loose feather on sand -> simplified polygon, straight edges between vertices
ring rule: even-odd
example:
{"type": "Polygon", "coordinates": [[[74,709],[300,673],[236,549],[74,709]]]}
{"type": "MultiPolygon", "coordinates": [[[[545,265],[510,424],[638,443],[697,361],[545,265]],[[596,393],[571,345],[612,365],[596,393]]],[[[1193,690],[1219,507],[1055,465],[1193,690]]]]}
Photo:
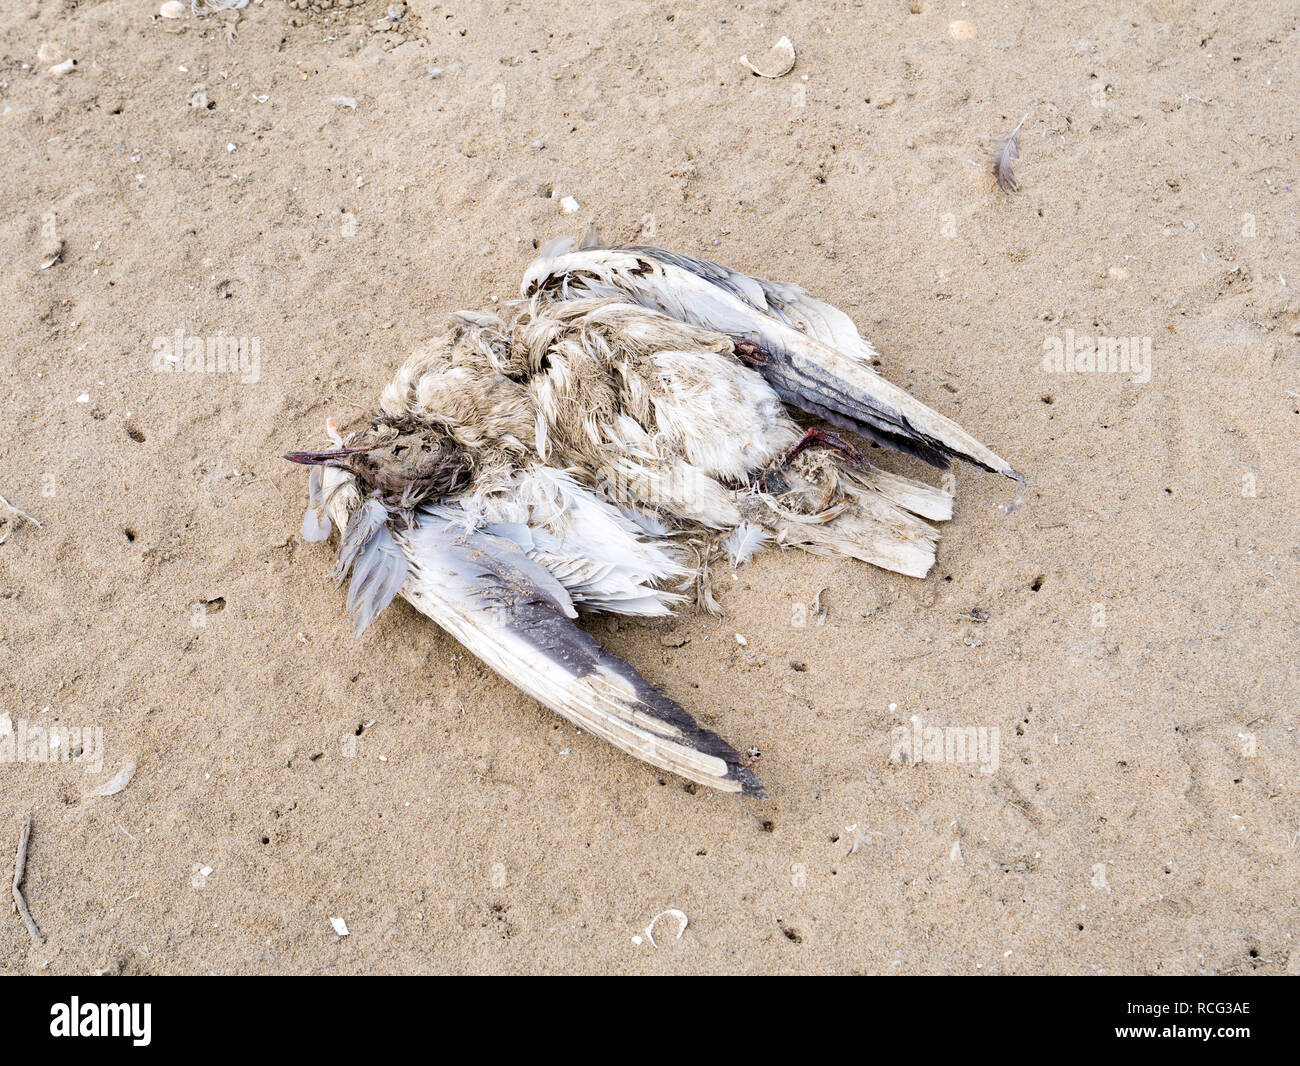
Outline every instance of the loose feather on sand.
{"type": "Polygon", "coordinates": [[[996,142],[992,155],[993,159],[993,172],[998,187],[1004,191],[1010,193],[1019,191],[1019,183],[1014,173],[1014,164],[1019,158],[1018,134],[1028,117],[1027,113],[1011,132],[996,142]]]}

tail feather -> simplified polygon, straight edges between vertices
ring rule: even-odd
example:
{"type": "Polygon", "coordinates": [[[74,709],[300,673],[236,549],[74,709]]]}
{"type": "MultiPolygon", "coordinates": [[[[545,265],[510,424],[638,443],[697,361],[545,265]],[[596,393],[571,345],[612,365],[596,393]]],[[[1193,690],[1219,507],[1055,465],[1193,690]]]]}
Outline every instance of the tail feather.
{"type": "Polygon", "coordinates": [[[923,578],[928,574],[935,561],[938,532],[931,527],[910,528],[881,521],[878,516],[862,510],[853,510],[840,514],[834,521],[826,523],[790,518],[783,521],[778,537],[786,543],[814,554],[849,557],[910,577],[923,578]]]}
{"type": "Polygon", "coordinates": [[[873,466],[863,472],[848,470],[844,472],[849,479],[862,482],[879,493],[886,499],[912,514],[933,521],[946,521],[951,519],[953,514],[953,495],[943,490],[873,466]]]}
{"type": "Polygon", "coordinates": [[[839,465],[835,470],[835,503],[820,511],[804,513],[781,505],[780,497],[762,496],[768,512],[755,518],[784,545],[798,547],[815,554],[854,558],[906,576],[925,577],[934,564],[939,532],[925,520],[942,521],[952,517],[952,497],[944,491],[873,467],[858,470],[839,465]]]}

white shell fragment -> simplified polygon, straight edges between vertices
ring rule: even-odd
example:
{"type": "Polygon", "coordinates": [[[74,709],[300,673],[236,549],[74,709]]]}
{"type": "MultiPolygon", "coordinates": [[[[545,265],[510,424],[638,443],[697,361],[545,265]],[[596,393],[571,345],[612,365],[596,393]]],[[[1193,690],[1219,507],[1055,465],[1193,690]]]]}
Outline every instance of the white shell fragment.
{"type": "Polygon", "coordinates": [[[572,214],[580,211],[580,206],[577,200],[571,196],[565,196],[560,200],[560,205],[565,214],[572,214]]]}
{"type": "Polygon", "coordinates": [[[751,62],[745,54],[740,57],[740,63],[751,71],[755,75],[768,78],[780,78],[791,72],[795,66],[796,58],[794,47],[788,37],[782,36],[766,57],[761,60],[762,68],[751,62]]]}
{"type": "Polygon", "coordinates": [[[675,940],[681,939],[689,923],[687,915],[679,909],[668,909],[656,915],[650,922],[644,931],[645,936],[652,947],[658,947],[653,934],[654,925],[662,918],[670,915],[680,923],[675,940]]]}
{"type": "Polygon", "coordinates": [[[167,19],[178,19],[183,17],[185,10],[185,4],[178,0],[169,0],[161,5],[159,12],[160,16],[167,19]]]}
{"type": "Polygon", "coordinates": [[[135,768],[134,763],[128,761],[117,774],[109,780],[83,794],[83,799],[112,796],[124,790],[129,784],[134,776],[135,768]]]}
{"type": "Polygon", "coordinates": [[[346,921],[341,917],[331,917],[330,921],[334,931],[339,937],[349,936],[349,932],[346,921]]]}
{"type": "Polygon", "coordinates": [[[55,238],[46,242],[42,247],[39,268],[45,270],[63,261],[65,248],[64,243],[61,239],[55,238]]]}

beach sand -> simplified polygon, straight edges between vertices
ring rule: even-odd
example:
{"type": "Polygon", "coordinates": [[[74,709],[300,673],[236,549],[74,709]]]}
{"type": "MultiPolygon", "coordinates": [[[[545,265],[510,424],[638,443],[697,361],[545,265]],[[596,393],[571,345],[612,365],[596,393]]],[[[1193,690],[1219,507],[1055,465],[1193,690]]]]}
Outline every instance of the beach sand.
{"type": "MultiPolygon", "coordinates": [[[[0,496],[38,521],[0,528],[0,731],[82,730],[82,759],[0,761],[0,870],[6,883],[23,820],[33,818],[24,893],[46,941],[34,944],[16,913],[0,921],[0,971],[11,973],[707,972],[1040,973],[1300,973],[1297,760],[1300,377],[1296,103],[1300,89],[1300,21],[1290,3],[1016,4],[930,0],[821,3],[398,4],[249,5],[228,40],[229,13],[160,20],[157,1],[17,2],[1,13],[0,496]],[[354,642],[328,548],[300,539],[306,477],[280,454],[322,444],[325,418],[353,419],[447,311],[511,299],[538,245],[595,223],[606,241],[656,244],[804,286],[847,311],[881,352],[881,372],[973,432],[1030,477],[1023,507],[1007,515],[1015,485],[969,467],[954,470],[959,509],[925,581],[788,550],[720,574],[721,620],[691,608],[664,624],[591,619],[591,632],[741,749],[753,748],[771,799],[752,803],[684,785],[598,742],[516,691],[403,603],[354,642]],[[243,338],[246,364],[210,373],[159,370],[176,336],[243,338]],[[1049,357],[1098,337],[1133,338],[1133,366],[1058,371],[1049,357]],[[988,148],[1022,120],[1017,194],[994,186],[988,148]],[[909,751],[916,728],[967,730],[984,748],[909,751]],[[798,50],[793,72],[773,80],[746,71],[784,34],[798,50]],[[130,763],[134,777],[114,796],[86,796],[130,763]]],[[[882,466],[939,483],[942,473],[877,451],[882,466]]]]}

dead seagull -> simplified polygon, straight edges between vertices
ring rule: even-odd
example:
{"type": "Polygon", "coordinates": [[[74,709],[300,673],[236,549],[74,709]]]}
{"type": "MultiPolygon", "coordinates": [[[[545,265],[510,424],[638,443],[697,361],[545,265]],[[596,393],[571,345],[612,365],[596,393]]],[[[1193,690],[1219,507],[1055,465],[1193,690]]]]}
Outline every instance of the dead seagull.
{"type": "Polygon", "coordinates": [[[341,529],[336,576],[341,582],[351,572],[348,600],[358,635],[400,594],[518,688],[584,729],[650,764],[716,789],[761,796],[762,784],[736,751],[575,624],[578,608],[643,616],[666,614],[681,597],[662,588],[690,576],[661,541],[565,470],[543,462],[535,448],[540,419],[529,387],[517,379],[517,356],[504,323],[494,315],[456,314],[444,334],[415,354],[383,392],[378,410],[341,435],[330,425],[332,449],[289,453],[288,460],[313,466],[303,538],[324,541],[335,524],[341,529]]]}
{"type": "Polygon", "coordinates": [[[523,280],[525,302],[510,325],[493,315],[457,314],[445,334],[411,359],[384,392],[378,410],[323,451],[291,453],[287,458],[314,466],[304,537],[321,541],[335,522],[341,529],[337,578],[352,574],[348,600],[360,632],[399,593],[518,687],[579,725],[647,762],[716,788],[758,795],[762,785],[734,750],[573,624],[578,608],[641,615],[665,614],[682,598],[673,591],[706,580],[710,543],[721,541],[737,564],[769,542],[858,559],[918,577],[932,566],[937,533],[927,521],[951,517],[948,493],[873,467],[853,442],[825,429],[800,430],[785,404],[943,467],[951,456],[1020,479],[1011,467],[964,431],[877,375],[868,363],[875,355],[844,314],[791,286],[753,279],[707,262],[651,249],[577,249],[569,242],[548,246],[523,280]]]}

